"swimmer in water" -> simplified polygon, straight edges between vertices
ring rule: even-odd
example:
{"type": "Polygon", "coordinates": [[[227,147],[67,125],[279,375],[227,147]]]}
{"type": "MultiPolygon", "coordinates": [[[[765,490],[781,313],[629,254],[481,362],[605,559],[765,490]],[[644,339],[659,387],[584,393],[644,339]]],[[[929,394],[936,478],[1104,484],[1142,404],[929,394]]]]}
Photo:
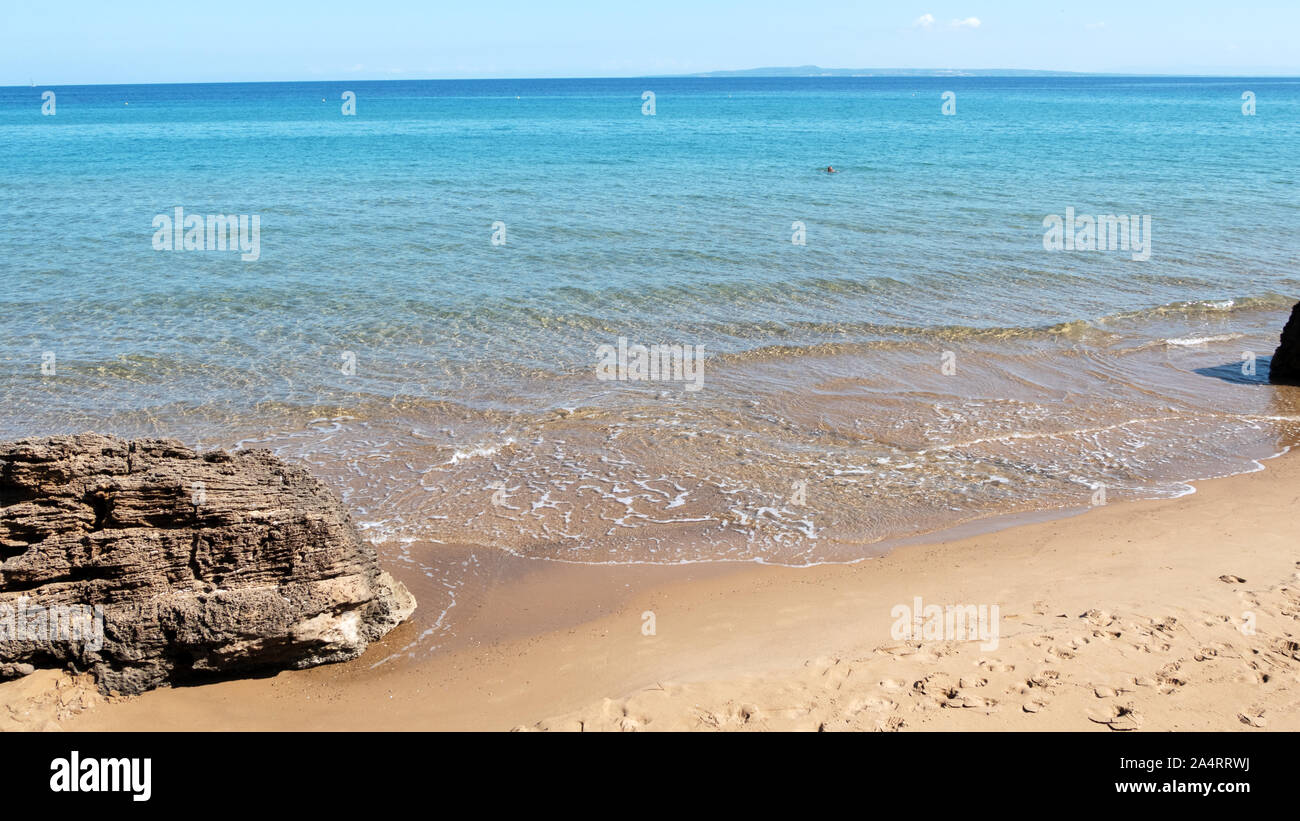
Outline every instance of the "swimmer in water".
{"type": "Polygon", "coordinates": [[[829,174],[838,173],[833,167],[828,165],[825,172],[829,174]]]}

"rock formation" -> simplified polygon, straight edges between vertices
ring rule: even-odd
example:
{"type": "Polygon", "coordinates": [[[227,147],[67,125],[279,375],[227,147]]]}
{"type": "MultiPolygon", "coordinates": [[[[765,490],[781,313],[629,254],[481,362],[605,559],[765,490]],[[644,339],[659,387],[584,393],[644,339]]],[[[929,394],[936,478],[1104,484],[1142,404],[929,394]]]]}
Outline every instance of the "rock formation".
{"type": "Polygon", "coordinates": [[[1296,303],[1282,332],[1280,342],[1272,358],[1269,373],[1269,381],[1274,383],[1300,385],[1300,303],[1296,303]]]}
{"type": "Polygon", "coordinates": [[[362,541],[337,498],[311,475],[263,451],[197,453],[172,440],[126,440],[98,435],[80,435],[0,444],[0,675],[22,675],[36,667],[62,665],[94,673],[101,691],[134,694],[162,685],[285,668],[301,668],[353,658],[411,614],[416,604],[407,589],[379,568],[373,547],[362,541]]]}

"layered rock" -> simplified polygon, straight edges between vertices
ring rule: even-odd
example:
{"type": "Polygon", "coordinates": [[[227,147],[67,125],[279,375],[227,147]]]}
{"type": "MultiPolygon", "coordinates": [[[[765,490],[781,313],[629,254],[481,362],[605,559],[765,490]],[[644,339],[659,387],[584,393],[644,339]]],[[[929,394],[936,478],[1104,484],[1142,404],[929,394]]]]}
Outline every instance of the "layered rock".
{"type": "Polygon", "coordinates": [[[1269,380],[1274,383],[1300,385],[1300,303],[1296,303],[1290,316],[1282,331],[1280,342],[1272,358],[1269,371],[1269,380]]]}
{"type": "Polygon", "coordinates": [[[135,694],[161,685],[280,668],[300,668],[353,658],[411,614],[416,604],[407,589],[379,568],[373,547],[361,540],[336,496],[304,470],[284,463],[266,451],[196,453],[177,442],[80,435],[0,444],[0,673],[21,674],[36,666],[66,665],[93,672],[102,691],[135,694]]]}

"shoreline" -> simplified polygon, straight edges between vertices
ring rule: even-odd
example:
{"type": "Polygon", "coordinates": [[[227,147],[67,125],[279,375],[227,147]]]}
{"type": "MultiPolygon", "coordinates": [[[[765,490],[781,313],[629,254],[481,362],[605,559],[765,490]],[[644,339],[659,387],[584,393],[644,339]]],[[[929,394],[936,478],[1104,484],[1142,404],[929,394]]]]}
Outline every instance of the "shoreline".
{"type": "Polygon", "coordinates": [[[584,566],[502,559],[476,598],[464,600],[455,643],[436,652],[374,666],[416,638],[416,624],[403,625],[355,661],[270,676],[161,690],[107,702],[63,672],[45,671],[0,687],[14,729],[119,730],[506,729],[1117,729],[1300,729],[1300,525],[1291,514],[1300,496],[1300,459],[1290,454],[1267,461],[1267,469],[1196,483],[1197,492],[1172,499],[1116,502],[1075,515],[962,538],[902,547],[870,561],[799,568],[749,564],[640,567],[584,566]],[[966,641],[900,641],[891,636],[891,609],[918,596],[930,603],[999,605],[1001,631],[996,650],[966,641]],[[642,615],[655,613],[655,636],[642,635],[642,615]],[[1254,635],[1240,630],[1246,613],[1252,614],[1254,635]]]}
{"type": "Polygon", "coordinates": [[[275,402],[254,415],[222,418],[215,408],[171,408],[143,432],[119,417],[94,424],[116,435],[176,436],[196,449],[252,445],[308,468],[340,496],[384,560],[440,565],[436,544],[474,544],[562,561],[657,564],[738,560],[797,566],[820,562],[850,562],[894,548],[1002,528],[1001,517],[1047,518],[1087,507],[1096,489],[1104,487],[1112,502],[1144,496],[1166,498],[1188,491],[1190,481],[1248,470],[1300,439],[1300,391],[1267,384],[1267,362],[1248,378],[1232,360],[1239,348],[1262,351],[1275,347],[1277,316],[1227,300],[1213,309],[1180,303],[1144,309],[1136,327],[1120,313],[1096,327],[1078,319],[1091,343],[1049,330],[1044,341],[999,336],[977,345],[960,345],[961,371],[945,372],[928,337],[868,356],[830,346],[772,360],[744,357],[711,365],[708,397],[646,385],[606,390],[601,382],[574,380],[594,392],[554,408],[565,393],[537,374],[526,390],[501,395],[493,409],[446,399],[411,404],[403,395],[390,396],[384,409],[302,419],[275,402]],[[530,410],[522,398],[548,401],[530,410]]]}

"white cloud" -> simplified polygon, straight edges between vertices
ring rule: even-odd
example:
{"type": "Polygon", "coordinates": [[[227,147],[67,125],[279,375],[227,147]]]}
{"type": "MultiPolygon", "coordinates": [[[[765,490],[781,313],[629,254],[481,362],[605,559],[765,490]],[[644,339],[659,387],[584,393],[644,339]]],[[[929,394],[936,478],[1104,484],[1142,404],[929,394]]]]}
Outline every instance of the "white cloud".
{"type": "Polygon", "coordinates": [[[974,29],[980,27],[981,23],[980,19],[974,16],[963,19],[954,19],[951,24],[953,28],[969,28],[974,29]]]}
{"type": "Polygon", "coordinates": [[[914,22],[914,27],[929,28],[934,24],[935,20],[933,14],[925,13],[914,22]]]}

